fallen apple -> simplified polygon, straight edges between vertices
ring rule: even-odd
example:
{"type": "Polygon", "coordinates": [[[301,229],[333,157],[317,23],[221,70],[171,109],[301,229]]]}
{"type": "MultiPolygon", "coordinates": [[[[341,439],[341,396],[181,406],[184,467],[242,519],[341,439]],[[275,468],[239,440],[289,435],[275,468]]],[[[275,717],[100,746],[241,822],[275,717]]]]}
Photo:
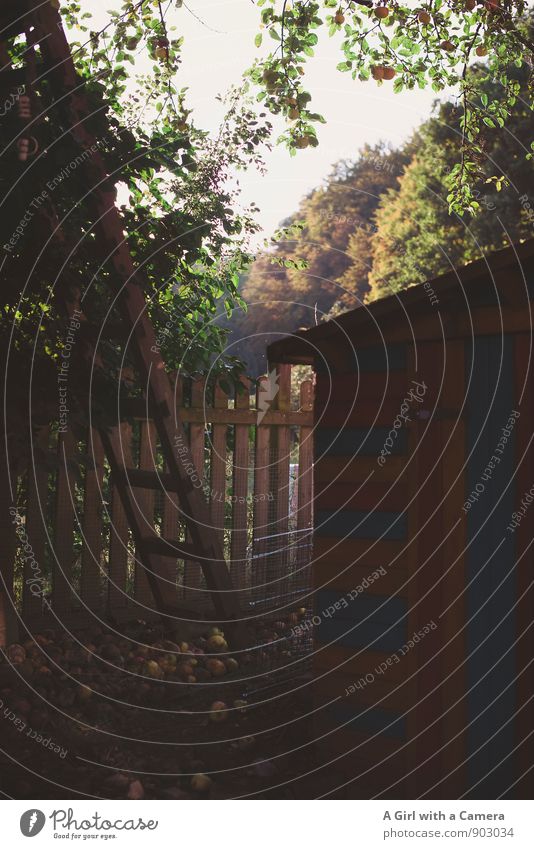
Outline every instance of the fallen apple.
{"type": "Polygon", "coordinates": [[[208,793],[211,788],[213,783],[210,777],[202,773],[197,773],[192,777],[191,782],[191,788],[194,792],[199,793],[208,793]]]}
{"type": "Polygon", "coordinates": [[[224,702],[220,701],[215,701],[211,706],[209,717],[212,722],[220,723],[225,721],[228,717],[228,710],[227,706],[224,702]]]}
{"type": "Polygon", "coordinates": [[[188,663],[181,663],[176,667],[176,671],[178,675],[185,680],[190,676],[192,676],[194,673],[193,667],[188,663]]]}
{"type": "Polygon", "coordinates": [[[206,667],[213,677],[221,677],[225,675],[227,670],[225,665],[223,661],[214,658],[210,658],[206,663],[206,667]]]}
{"type": "Polygon", "coordinates": [[[147,660],[143,667],[144,674],[156,679],[162,679],[163,673],[159,665],[156,661],[152,660],[147,660]]]}
{"type": "Polygon", "coordinates": [[[6,652],[6,656],[10,662],[16,665],[23,663],[26,659],[26,652],[23,646],[17,644],[13,644],[8,647],[6,652]]]}
{"type": "Polygon", "coordinates": [[[226,651],[228,648],[226,641],[222,635],[212,635],[208,640],[208,649],[211,651],[226,651]]]}
{"type": "Polygon", "coordinates": [[[93,692],[90,687],[82,684],[77,687],[76,695],[79,701],[84,702],[88,701],[92,696],[93,692]]]}

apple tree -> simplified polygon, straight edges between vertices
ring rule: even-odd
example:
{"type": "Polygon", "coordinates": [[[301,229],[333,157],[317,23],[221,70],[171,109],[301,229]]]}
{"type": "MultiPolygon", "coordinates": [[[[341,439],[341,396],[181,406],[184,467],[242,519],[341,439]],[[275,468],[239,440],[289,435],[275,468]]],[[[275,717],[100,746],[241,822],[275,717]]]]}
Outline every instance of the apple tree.
{"type": "MultiPolygon", "coordinates": [[[[288,127],[281,137],[291,151],[319,144],[317,125],[325,119],[313,110],[313,98],[306,86],[306,61],[313,56],[320,38],[325,35],[338,40],[342,57],[336,68],[360,81],[374,80],[379,85],[392,85],[395,92],[430,86],[436,93],[451,88],[457,93],[462,108],[460,157],[449,177],[449,202],[453,211],[477,211],[478,204],[471,190],[474,180],[479,177],[484,156],[484,128],[504,128],[519,92],[519,83],[510,69],[530,62],[534,49],[528,17],[528,4],[522,0],[426,0],[420,4],[381,0],[319,0],[255,0],[261,9],[261,29],[255,40],[259,48],[267,38],[272,45],[268,57],[257,60],[249,75],[262,89],[258,97],[270,112],[287,116],[288,127]],[[482,59],[486,62],[486,76],[467,73],[471,64],[482,59]],[[491,97],[484,83],[488,79],[494,82],[491,97]]],[[[489,178],[500,188],[504,176],[496,174],[489,178]]]]}

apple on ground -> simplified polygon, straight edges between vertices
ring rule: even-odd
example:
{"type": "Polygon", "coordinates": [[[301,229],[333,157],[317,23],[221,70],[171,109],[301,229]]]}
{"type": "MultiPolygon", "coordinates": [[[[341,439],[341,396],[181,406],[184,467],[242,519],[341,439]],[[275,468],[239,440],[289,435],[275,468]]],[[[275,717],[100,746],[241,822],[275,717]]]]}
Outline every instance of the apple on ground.
{"type": "Polygon", "coordinates": [[[209,716],[211,721],[217,723],[225,722],[228,717],[228,709],[226,704],[222,701],[216,701],[212,703],[209,716]]]}
{"type": "Polygon", "coordinates": [[[211,789],[213,783],[210,777],[202,773],[197,773],[192,777],[191,782],[191,788],[194,792],[199,793],[208,793],[211,789]]]}

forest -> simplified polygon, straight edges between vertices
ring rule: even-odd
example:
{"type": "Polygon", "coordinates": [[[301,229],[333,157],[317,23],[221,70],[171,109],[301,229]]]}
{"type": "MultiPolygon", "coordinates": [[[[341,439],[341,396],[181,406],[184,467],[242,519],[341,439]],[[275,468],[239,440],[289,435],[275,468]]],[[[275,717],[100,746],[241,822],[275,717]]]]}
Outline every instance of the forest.
{"type": "MultiPolygon", "coordinates": [[[[309,326],[431,278],[532,235],[532,212],[517,196],[532,196],[534,189],[532,161],[524,155],[530,146],[531,122],[527,68],[509,70],[520,86],[505,132],[489,118],[483,130],[484,157],[480,157],[480,173],[473,191],[472,209],[461,214],[449,210],[446,179],[459,159],[461,142],[461,110],[453,100],[436,102],[433,114],[398,149],[384,143],[361,148],[352,161],[337,161],[325,182],[303,198],[298,209],[281,222],[279,232],[259,255],[248,273],[241,276],[239,291],[248,308],[236,310],[225,325],[231,329],[231,352],[241,358],[255,377],[266,370],[265,344],[282,335],[309,326]]],[[[470,72],[480,84],[482,101],[498,95],[499,83],[486,78],[486,68],[476,64],[470,72]]]]}

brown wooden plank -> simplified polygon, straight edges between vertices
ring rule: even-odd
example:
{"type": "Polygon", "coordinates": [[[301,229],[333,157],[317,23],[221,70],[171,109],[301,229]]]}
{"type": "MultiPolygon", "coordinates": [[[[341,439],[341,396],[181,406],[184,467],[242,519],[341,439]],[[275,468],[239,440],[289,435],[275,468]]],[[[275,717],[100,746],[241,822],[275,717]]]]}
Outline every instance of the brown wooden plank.
{"type": "Polygon", "coordinates": [[[73,547],[73,539],[75,508],[75,479],[72,465],[76,450],[76,444],[72,431],[68,430],[59,436],[58,445],[58,458],[59,468],[57,480],[54,545],[54,558],[52,588],[53,609],[59,617],[71,609],[76,600],[72,590],[72,580],[74,560],[73,547]]]}
{"type": "Polygon", "coordinates": [[[175,480],[169,473],[145,469],[124,468],[118,475],[123,477],[126,484],[132,487],[147,489],[155,491],[166,491],[172,493],[175,480]]]}
{"type": "Polygon", "coordinates": [[[94,468],[87,469],[85,480],[83,524],[83,542],[81,588],[83,604],[93,611],[100,611],[102,606],[102,588],[101,561],[103,546],[102,504],[102,488],[104,467],[104,452],[99,433],[93,429],[90,434],[87,454],[91,457],[94,468]]]}
{"type": "MultiPolygon", "coordinates": [[[[117,487],[113,485],[113,477],[111,483],[111,510],[109,572],[109,585],[108,602],[111,610],[119,610],[125,608],[128,600],[127,595],[128,555],[129,526],[124,507],[117,487]]],[[[117,432],[127,457],[131,458],[132,427],[129,423],[123,422],[117,432]]]]}
{"type": "MultiPolygon", "coordinates": [[[[470,310],[460,311],[456,306],[452,309],[440,309],[441,323],[437,312],[419,315],[411,314],[409,322],[399,323],[399,314],[380,320],[380,328],[390,344],[400,342],[413,342],[414,336],[418,342],[440,341],[445,337],[449,339],[460,339],[477,335],[491,335],[503,333],[527,333],[530,328],[529,310],[525,308],[497,307],[478,307],[470,310]]],[[[358,330],[358,343],[363,346],[376,343],[376,334],[371,328],[363,327],[358,330]]]]}
{"type": "MultiPolygon", "coordinates": [[[[212,430],[212,437],[210,467],[210,497],[211,519],[214,532],[221,547],[223,546],[224,540],[225,512],[227,494],[226,489],[227,436],[227,428],[225,424],[214,424],[212,430]]],[[[221,409],[226,412],[228,408],[228,396],[217,382],[214,392],[214,409],[221,409]]]]}
{"type": "Polygon", "coordinates": [[[409,473],[409,458],[403,457],[389,456],[384,466],[378,465],[376,457],[340,457],[322,456],[314,465],[314,478],[317,483],[323,483],[356,484],[361,483],[369,479],[375,483],[382,482],[393,482],[398,480],[402,475],[404,480],[409,473]]]}
{"type": "MultiPolygon", "coordinates": [[[[43,456],[48,450],[50,431],[48,427],[41,430],[35,442],[34,456],[30,459],[27,469],[27,502],[26,525],[25,529],[32,549],[35,561],[42,573],[44,573],[45,551],[47,536],[46,521],[48,513],[48,470],[43,461],[43,456]]],[[[31,579],[34,575],[35,569],[30,568],[30,561],[25,561],[23,573],[23,584],[22,613],[25,624],[30,625],[34,618],[42,615],[42,594],[31,592],[31,579]]]]}
{"type": "Polygon", "coordinates": [[[150,552],[156,553],[166,557],[177,558],[190,557],[197,553],[191,544],[183,542],[175,538],[167,538],[157,535],[151,535],[144,538],[144,546],[150,552]]]}
{"type": "MultiPolygon", "coordinates": [[[[190,424],[189,440],[191,455],[199,480],[204,484],[205,480],[205,443],[206,411],[207,407],[205,394],[206,384],[204,377],[192,381],[191,396],[191,405],[202,410],[203,416],[199,424],[190,424]]],[[[195,561],[187,561],[185,565],[184,582],[184,596],[197,604],[201,596],[199,589],[202,583],[202,576],[200,564],[195,561]]],[[[192,542],[191,537],[188,533],[186,537],[188,543],[192,542]]]]}
{"type": "Polygon", "coordinates": [[[15,610],[14,583],[14,563],[17,544],[17,537],[15,529],[17,527],[16,514],[9,511],[16,510],[16,496],[17,468],[12,464],[8,470],[8,458],[3,450],[0,454],[0,542],[1,571],[0,586],[0,648],[19,639],[19,622],[15,610]]]}
{"type": "MultiPolygon", "coordinates": [[[[178,539],[180,532],[178,495],[171,489],[164,491],[162,530],[162,534],[165,538],[174,539],[178,539]]],[[[180,418],[183,407],[183,397],[184,383],[183,378],[179,372],[173,376],[175,409],[177,417],[180,418]]],[[[179,567],[177,563],[176,573],[177,591],[178,595],[183,595],[183,586],[178,589],[178,584],[183,582],[183,566],[179,574],[179,567]]],[[[167,474],[172,480],[172,476],[168,472],[168,464],[166,464],[167,474]]],[[[167,486],[167,477],[163,483],[167,486]]]]}
{"type": "MultiPolygon", "coordinates": [[[[289,565],[288,561],[289,541],[289,491],[291,440],[291,429],[286,426],[279,426],[274,428],[271,438],[273,442],[272,455],[273,460],[274,484],[272,491],[274,495],[273,525],[271,533],[279,535],[275,544],[277,549],[276,554],[269,558],[267,565],[267,572],[269,580],[275,580],[272,586],[273,594],[282,595],[287,588],[289,565]]],[[[276,371],[278,391],[272,403],[276,409],[287,412],[291,406],[291,366],[286,364],[276,364],[276,371]]]]}
{"type": "MultiPolygon", "coordinates": [[[[313,529],[314,492],[313,463],[314,458],[313,427],[302,423],[298,432],[299,447],[298,452],[297,505],[297,552],[295,582],[298,587],[308,583],[306,570],[311,563],[312,551],[313,529]]],[[[305,379],[300,386],[300,412],[306,414],[313,411],[313,382],[305,379]]],[[[306,605],[306,599],[302,602],[306,605]]]]}
{"type": "MultiPolygon", "coordinates": [[[[257,422],[257,412],[253,410],[230,409],[226,410],[209,408],[209,422],[217,424],[254,426],[257,422]]],[[[264,424],[279,425],[299,425],[303,423],[308,426],[313,426],[313,414],[309,412],[303,412],[290,410],[286,412],[273,409],[269,409],[265,413],[263,419],[264,424]]],[[[147,418],[147,412],[152,415],[153,405],[148,405],[144,399],[125,399],[121,407],[121,418],[130,418],[143,420],[147,418]]],[[[180,421],[184,424],[204,424],[206,420],[206,407],[201,406],[197,407],[181,407],[180,412],[180,421]]]]}
{"type": "Polygon", "coordinates": [[[338,675],[345,677],[349,683],[354,683],[361,677],[381,666],[385,663],[388,669],[383,673],[389,682],[399,682],[405,679],[413,673],[415,667],[409,653],[401,656],[399,662],[387,666],[387,660],[391,657],[391,653],[375,651],[365,648],[360,650],[337,645],[323,646],[317,642],[315,649],[314,660],[314,674],[317,681],[323,673],[338,675]]]}
{"type": "MultiPolygon", "coordinates": [[[[155,470],[155,459],[157,448],[157,438],[155,424],[151,421],[141,422],[141,430],[139,456],[139,469],[152,472],[155,470]]],[[[144,526],[142,530],[142,536],[147,537],[154,524],[154,515],[155,499],[153,491],[135,488],[133,491],[141,514],[144,518],[144,526]]],[[[154,603],[147,575],[146,567],[139,562],[136,566],[134,596],[136,601],[151,607],[154,603]]],[[[142,561],[141,552],[137,550],[138,560],[142,561]]]]}
{"type": "MultiPolygon", "coordinates": [[[[297,502],[298,506],[297,525],[299,530],[311,528],[313,517],[313,459],[314,455],[313,440],[313,426],[301,424],[298,435],[299,443],[299,463],[297,487],[297,502]]],[[[313,384],[311,380],[305,380],[300,387],[300,412],[305,413],[313,410],[313,384]]]]}
{"type": "MultiPolygon", "coordinates": [[[[258,497],[270,493],[271,463],[271,427],[260,422],[256,428],[254,471],[254,504],[253,553],[254,557],[251,580],[253,595],[265,596],[266,565],[265,556],[268,548],[267,543],[267,536],[269,532],[269,513],[270,503],[268,499],[258,497]]],[[[263,399],[269,392],[269,377],[267,375],[259,377],[256,394],[256,407],[258,411],[258,420],[264,406],[263,399]]]]}
{"type": "MultiPolygon", "coordinates": [[[[122,442],[117,428],[101,432],[101,437],[112,471],[118,470],[120,474],[114,474],[114,482],[121,498],[136,547],[136,556],[134,590],[135,596],[135,586],[139,587],[139,581],[145,579],[149,582],[152,594],[155,598],[159,610],[165,612],[173,609],[177,602],[175,579],[176,571],[170,560],[151,554],[144,542],[146,538],[155,534],[152,512],[147,511],[143,498],[147,494],[153,498],[154,493],[126,486],[124,474],[124,465],[132,466],[131,447],[128,442],[122,442]]],[[[153,610],[149,600],[147,604],[142,598],[135,599],[138,606],[137,615],[141,616],[143,611],[148,615],[153,610]]]]}
{"type": "MultiPolygon", "coordinates": [[[[231,573],[234,586],[240,591],[241,601],[243,607],[244,592],[247,588],[246,583],[247,549],[248,543],[248,512],[249,508],[248,497],[249,455],[249,425],[237,424],[234,430],[233,472],[232,491],[232,528],[231,551],[231,573]]],[[[241,382],[244,392],[235,392],[235,409],[248,411],[250,400],[250,382],[248,378],[242,377],[241,382]]]]}

